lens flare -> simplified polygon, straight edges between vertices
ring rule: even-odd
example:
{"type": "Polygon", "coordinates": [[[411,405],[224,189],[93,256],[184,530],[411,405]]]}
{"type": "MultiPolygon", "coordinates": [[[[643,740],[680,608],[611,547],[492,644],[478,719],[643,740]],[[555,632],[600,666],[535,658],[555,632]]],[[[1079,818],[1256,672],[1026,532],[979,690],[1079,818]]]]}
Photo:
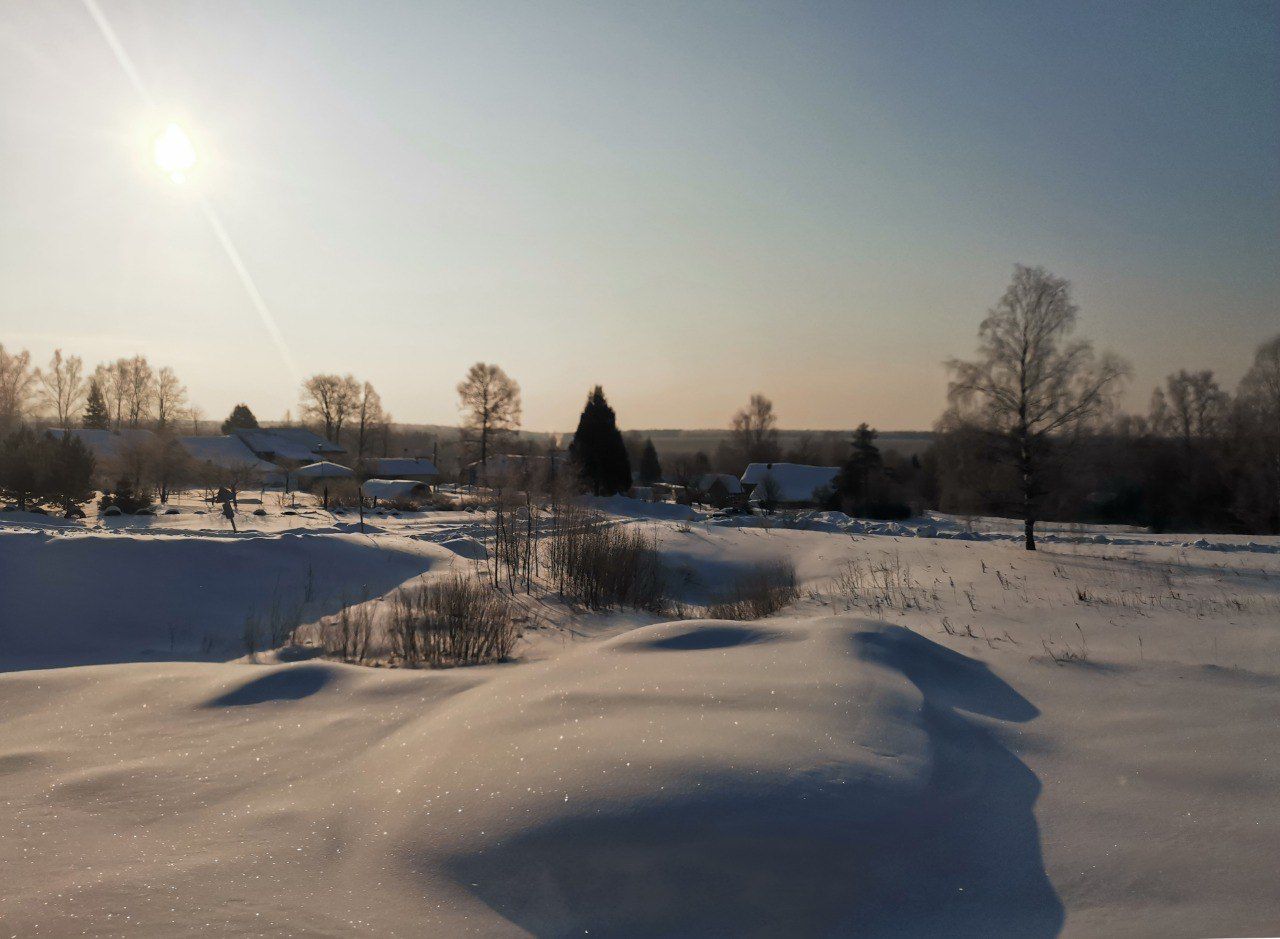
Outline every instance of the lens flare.
{"type": "Polygon", "coordinates": [[[198,158],[194,147],[184,130],[177,123],[170,123],[153,141],[152,149],[154,164],[176,184],[184,183],[188,174],[197,164],[198,158]]]}

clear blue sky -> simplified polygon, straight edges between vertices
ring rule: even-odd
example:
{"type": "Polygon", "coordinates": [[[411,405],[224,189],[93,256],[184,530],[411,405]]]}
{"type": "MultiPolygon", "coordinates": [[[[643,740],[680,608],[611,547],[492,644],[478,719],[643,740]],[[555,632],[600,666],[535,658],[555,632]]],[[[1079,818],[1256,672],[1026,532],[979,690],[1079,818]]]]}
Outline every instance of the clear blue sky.
{"type": "Polygon", "coordinates": [[[1143,407],[1154,383],[1177,367],[1212,367],[1233,387],[1257,344],[1280,329],[1280,7],[1273,3],[453,4],[98,0],[158,105],[143,103],[81,1],[0,0],[0,342],[45,359],[56,345],[92,361],[139,352],[176,368],[211,417],[242,399],[270,418],[297,406],[296,386],[198,205],[205,198],[222,220],[303,371],[351,371],[374,382],[400,421],[455,421],[454,385],[473,360],[497,361],[524,385],[527,427],[571,429],[589,385],[602,381],[626,426],[721,426],[753,390],[772,395],[786,427],[928,427],[944,405],[943,358],[971,351],[978,323],[1018,262],[1042,264],[1075,282],[1084,333],[1135,362],[1131,406],[1143,407]],[[176,187],[151,166],[147,142],[171,119],[187,127],[202,157],[189,185],[176,187]]]}

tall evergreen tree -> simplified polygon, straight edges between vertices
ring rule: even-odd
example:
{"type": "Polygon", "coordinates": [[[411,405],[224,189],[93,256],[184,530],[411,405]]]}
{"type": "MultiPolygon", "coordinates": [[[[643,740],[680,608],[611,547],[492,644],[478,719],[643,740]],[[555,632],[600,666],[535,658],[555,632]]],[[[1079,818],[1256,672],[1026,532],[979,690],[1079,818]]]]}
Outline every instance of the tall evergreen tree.
{"type": "Polygon", "coordinates": [[[647,438],[639,465],[639,478],[642,483],[648,485],[660,480],[662,475],[662,469],[652,438],[647,438]]]}
{"type": "Polygon", "coordinates": [[[852,452],[836,481],[836,489],[842,495],[856,502],[866,498],[869,482],[872,476],[882,468],[883,463],[880,451],[874,441],[879,434],[865,422],[858,425],[852,444],[852,452]]]}
{"type": "Polygon", "coordinates": [[[110,428],[110,415],[100,382],[96,378],[91,380],[82,423],[84,428],[104,430],[110,428]]]}
{"type": "Polygon", "coordinates": [[[617,427],[616,415],[607,402],[601,386],[596,386],[589,395],[570,448],[570,454],[576,465],[583,487],[597,496],[608,496],[627,491],[632,481],[630,462],[622,436],[617,427]]]}
{"type": "Polygon", "coordinates": [[[48,440],[47,446],[50,453],[49,468],[43,489],[47,498],[59,504],[69,516],[77,510],[76,505],[89,499],[93,493],[93,478],[96,464],[93,454],[79,438],[72,434],[64,434],[59,440],[48,440]]]}
{"type": "Polygon", "coordinates": [[[24,424],[20,424],[0,441],[0,494],[15,502],[19,511],[24,511],[38,504],[41,494],[43,472],[39,452],[40,440],[36,433],[24,424]]]}
{"type": "Polygon", "coordinates": [[[233,409],[230,415],[221,425],[221,432],[225,435],[230,434],[237,429],[259,429],[259,423],[250,408],[245,404],[239,402],[233,409]]]}

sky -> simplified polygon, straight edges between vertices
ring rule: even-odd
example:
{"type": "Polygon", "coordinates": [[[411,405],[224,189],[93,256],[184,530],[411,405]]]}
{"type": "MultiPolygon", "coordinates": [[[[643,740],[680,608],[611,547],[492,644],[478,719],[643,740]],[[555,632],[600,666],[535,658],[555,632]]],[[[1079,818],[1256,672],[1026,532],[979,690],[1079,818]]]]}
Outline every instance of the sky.
{"type": "Polygon", "coordinates": [[[96,0],[151,100],[133,85],[89,11],[95,0],[0,0],[0,343],[44,361],[58,347],[92,362],[138,353],[175,368],[209,418],[244,400],[264,419],[298,411],[298,374],[350,372],[373,383],[398,422],[455,423],[456,384],[473,361],[497,362],[522,384],[526,428],[571,431],[590,386],[602,383],[624,427],[722,427],[754,391],[771,396],[783,427],[926,429],[945,406],[945,359],[973,352],[978,324],[1019,263],[1040,264],[1073,283],[1082,334],[1134,364],[1126,405],[1143,410],[1154,385],[1176,368],[1212,368],[1232,388],[1260,343],[1280,331],[1280,6],[1268,3],[407,3],[96,0]],[[184,127],[200,160],[179,186],[154,166],[150,143],[172,121],[184,127]],[[229,245],[262,300],[258,308],[227,249],[229,245]]]}

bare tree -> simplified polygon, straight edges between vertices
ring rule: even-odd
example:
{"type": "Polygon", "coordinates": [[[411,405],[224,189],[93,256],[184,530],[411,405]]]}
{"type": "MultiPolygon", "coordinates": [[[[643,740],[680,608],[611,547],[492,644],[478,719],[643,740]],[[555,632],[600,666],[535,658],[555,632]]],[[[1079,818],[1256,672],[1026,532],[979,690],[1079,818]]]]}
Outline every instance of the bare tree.
{"type": "Polygon", "coordinates": [[[1193,372],[1182,370],[1167,377],[1165,388],[1157,388],[1153,394],[1150,412],[1150,427],[1156,433],[1181,438],[1185,446],[1190,447],[1194,442],[1215,436],[1220,430],[1229,408],[1229,398],[1214,379],[1212,370],[1193,372]]]}
{"type": "Polygon", "coordinates": [[[731,438],[734,446],[746,462],[774,462],[780,457],[777,428],[777,420],[771,400],[761,394],[752,394],[747,406],[734,415],[731,426],[731,438]]]}
{"type": "Polygon", "coordinates": [[[56,349],[46,370],[40,373],[41,397],[44,404],[54,415],[60,427],[70,428],[86,396],[87,384],[83,376],[83,361],[77,356],[63,357],[61,349],[56,349]]]}
{"type": "Polygon", "coordinates": [[[463,417],[463,433],[470,440],[478,444],[480,462],[486,465],[491,441],[520,427],[521,413],[521,394],[519,385],[500,366],[478,362],[469,369],[465,379],[457,385],[463,417]]]}
{"type": "Polygon", "coordinates": [[[112,428],[119,431],[123,423],[126,395],[125,389],[126,381],[127,360],[121,359],[114,362],[98,365],[95,369],[92,379],[98,386],[103,396],[112,428]]]}
{"type": "Polygon", "coordinates": [[[130,427],[138,427],[150,416],[156,378],[154,371],[144,355],[136,355],[126,364],[126,393],[130,427]]]}
{"type": "Polygon", "coordinates": [[[155,414],[157,426],[162,429],[177,421],[180,417],[187,398],[187,390],[178,378],[172,368],[165,366],[160,369],[156,375],[154,385],[155,414]]]}
{"type": "Polygon", "coordinates": [[[194,478],[195,464],[169,427],[162,425],[157,434],[149,441],[140,445],[144,456],[145,481],[154,488],[161,503],[167,503],[170,492],[188,483],[194,478]]]}
{"type": "Polygon", "coordinates": [[[32,368],[28,351],[8,353],[0,343],[0,433],[5,433],[23,420],[30,405],[34,389],[39,377],[38,371],[32,368]]]}
{"type": "Polygon", "coordinates": [[[372,448],[376,433],[385,419],[379,395],[370,382],[364,382],[359,394],[354,416],[357,426],[356,457],[357,461],[363,460],[367,451],[372,448]]]}
{"type": "Polygon", "coordinates": [[[1066,436],[1109,411],[1129,366],[1111,355],[1096,357],[1090,342],[1070,339],[1079,310],[1070,300],[1069,283],[1038,267],[1016,266],[1012,283],[980,325],[978,359],[971,361],[951,360],[946,364],[953,375],[948,394],[954,414],[963,422],[976,427],[1006,444],[998,452],[1017,468],[1026,550],[1036,550],[1034,533],[1039,498],[1044,494],[1044,471],[1052,440],[1066,436]]]}
{"type": "Polygon", "coordinates": [[[352,375],[341,376],[334,374],[316,374],[303,383],[301,409],[304,416],[323,425],[325,438],[339,444],[342,428],[355,409],[361,393],[361,386],[352,375]]]}

